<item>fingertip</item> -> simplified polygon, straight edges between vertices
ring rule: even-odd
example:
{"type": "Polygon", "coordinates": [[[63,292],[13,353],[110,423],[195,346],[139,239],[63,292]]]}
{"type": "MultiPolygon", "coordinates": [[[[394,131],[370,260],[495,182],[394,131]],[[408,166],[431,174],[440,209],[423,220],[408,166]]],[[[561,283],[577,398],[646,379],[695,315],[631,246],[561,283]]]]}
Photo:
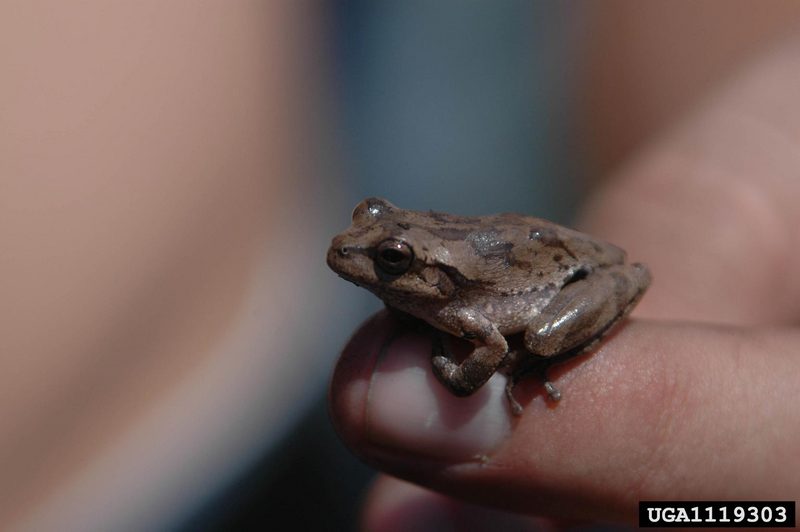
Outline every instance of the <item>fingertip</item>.
{"type": "Polygon", "coordinates": [[[356,446],[363,437],[365,422],[365,409],[371,378],[382,347],[396,331],[397,324],[388,312],[384,310],[375,314],[357,329],[344,348],[335,366],[328,393],[329,414],[339,436],[351,447],[356,446]]]}
{"type": "Polygon", "coordinates": [[[447,463],[474,459],[491,451],[508,436],[511,426],[510,408],[505,397],[505,377],[497,374],[484,386],[469,397],[456,397],[435,378],[431,370],[431,337],[406,327],[386,312],[381,312],[365,323],[347,344],[336,367],[331,384],[329,398],[331,416],[337,431],[348,446],[365,459],[378,452],[384,457],[393,456],[409,461],[416,459],[447,463]]]}

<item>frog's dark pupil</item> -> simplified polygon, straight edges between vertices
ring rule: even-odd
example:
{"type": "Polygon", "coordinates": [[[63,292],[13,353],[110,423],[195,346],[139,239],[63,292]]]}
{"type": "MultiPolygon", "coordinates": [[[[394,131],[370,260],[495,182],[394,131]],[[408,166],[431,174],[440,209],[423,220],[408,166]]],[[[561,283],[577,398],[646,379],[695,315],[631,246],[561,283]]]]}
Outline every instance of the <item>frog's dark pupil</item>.
{"type": "Polygon", "coordinates": [[[388,249],[383,251],[382,256],[383,260],[390,263],[400,263],[405,259],[405,255],[401,251],[393,249],[388,249]]]}

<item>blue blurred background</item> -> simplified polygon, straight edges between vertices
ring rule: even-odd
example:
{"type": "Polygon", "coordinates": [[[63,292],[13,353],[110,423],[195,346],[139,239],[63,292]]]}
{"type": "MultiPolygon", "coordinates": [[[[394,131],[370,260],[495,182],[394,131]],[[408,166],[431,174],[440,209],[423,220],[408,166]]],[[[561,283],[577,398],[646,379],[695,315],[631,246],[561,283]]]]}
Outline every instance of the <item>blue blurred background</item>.
{"type": "MultiPolygon", "coordinates": [[[[350,209],[365,196],[382,196],[405,208],[441,210],[464,214],[518,211],[567,222],[576,204],[576,180],[580,167],[571,127],[572,77],[579,67],[571,50],[580,27],[580,16],[566,4],[538,1],[466,2],[451,0],[427,1],[374,1],[337,2],[327,8],[332,37],[325,61],[330,65],[329,87],[324,88],[332,108],[333,126],[321,152],[316,187],[317,201],[328,208],[340,222],[328,232],[332,235],[348,225],[350,209]]],[[[264,454],[262,461],[185,523],[184,530],[355,530],[361,498],[373,472],[350,454],[337,439],[328,421],[323,390],[317,390],[317,401],[283,445],[264,454]]],[[[353,286],[339,287],[360,320],[381,306],[379,300],[353,286]]],[[[331,323],[332,331],[320,337],[337,338],[358,324],[338,319],[331,323]]],[[[328,354],[340,347],[327,345],[328,354]]],[[[342,283],[330,273],[331,283],[342,283]]]]}
{"type": "Polygon", "coordinates": [[[577,14],[565,4],[527,1],[495,2],[459,2],[450,0],[434,2],[344,2],[333,13],[336,39],[335,80],[340,122],[339,137],[352,205],[365,195],[385,196],[398,205],[416,209],[437,209],[473,215],[506,210],[533,212],[564,221],[574,204],[574,174],[577,170],[568,155],[576,153],[570,132],[570,76],[579,67],[569,52],[571,39],[578,34],[577,14]]]}

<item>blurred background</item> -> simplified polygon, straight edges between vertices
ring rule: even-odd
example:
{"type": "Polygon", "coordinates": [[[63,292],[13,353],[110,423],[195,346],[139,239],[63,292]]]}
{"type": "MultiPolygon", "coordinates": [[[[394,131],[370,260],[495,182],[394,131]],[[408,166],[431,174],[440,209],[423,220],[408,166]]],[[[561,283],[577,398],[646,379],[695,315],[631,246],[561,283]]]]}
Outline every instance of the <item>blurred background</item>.
{"type": "Polygon", "coordinates": [[[40,0],[0,4],[0,333],[0,528],[33,530],[352,530],[358,528],[359,506],[373,472],[350,455],[334,434],[326,415],[326,385],[339,351],[356,325],[381,306],[372,296],[339,280],[323,263],[330,237],[347,226],[352,207],[365,196],[383,196],[402,207],[475,214],[517,210],[569,224],[587,190],[600,185],[629,155],[710,95],[713,86],[798,26],[800,4],[788,0],[610,1],[392,2],[138,2],[130,5],[93,1],[77,4],[40,0]]]}

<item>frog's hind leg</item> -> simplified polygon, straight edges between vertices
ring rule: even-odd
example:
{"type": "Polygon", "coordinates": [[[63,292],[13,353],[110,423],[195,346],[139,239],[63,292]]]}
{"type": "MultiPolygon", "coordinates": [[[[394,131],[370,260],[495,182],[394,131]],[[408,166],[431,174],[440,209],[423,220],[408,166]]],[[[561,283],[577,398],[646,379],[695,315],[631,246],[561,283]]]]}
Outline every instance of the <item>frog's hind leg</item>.
{"type": "Polygon", "coordinates": [[[618,323],[635,307],[650,282],[650,274],[642,264],[615,265],[599,270],[567,283],[548,305],[532,321],[526,329],[524,337],[525,348],[534,354],[548,359],[541,372],[550,399],[558,400],[562,395],[547,378],[547,370],[551,366],[579,355],[591,349],[618,323]]]}
{"type": "Polygon", "coordinates": [[[530,352],[543,357],[552,357],[570,352],[572,357],[589,348],[630,312],[646,290],[650,277],[646,268],[639,264],[614,266],[593,272],[587,276],[567,283],[553,299],[531,322],[526,329],[524,337],[525,346],[530,352]]]}

